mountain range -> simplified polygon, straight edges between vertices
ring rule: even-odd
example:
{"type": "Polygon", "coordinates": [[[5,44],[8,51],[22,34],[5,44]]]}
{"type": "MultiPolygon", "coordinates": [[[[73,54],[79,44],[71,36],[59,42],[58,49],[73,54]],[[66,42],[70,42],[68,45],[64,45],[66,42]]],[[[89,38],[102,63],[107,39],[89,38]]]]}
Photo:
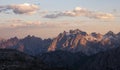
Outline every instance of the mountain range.
{"type": "Polygon", "coordinates": [[[63,31],[65,32],[61,33],[56,37],[52,39],[48,38],[50,39],[44,39],[44,40],[40,38],[33,36],[28,35],[28,36],[22,39],[18,39],[17,37],[11,38],[7,40],[4,40],[0,41],[0,48],[5,49],[3,48],[15,49],[20,50],[18,51],[24,52],[30,55],[36,55],[41,53],[45,53],[46,52],[59,50],[72,52],[73,53],[79,52],[83,53],[87,55],[90,55],[95,54],[99,52],[109,50],[109,49],[119,47],[120,45],[119,40],[120,42],[120,33],[116,34],[111,31],[110,31],[104,35],[100,34],[101,33],[96,33],[94,32],[90,34],[88,34],[85,32],[78,29],[74,30],[70,30],[69,32],[63,31]]]}
{"type": "MultiPolygon", "coordinates": [[[[6,50],[10,49],[10,51],[14,51],[14,53],[17,53],[18,51],[22,54],[26,54],[26,58],[29,57],[34,59],[33,60],[33,62],[36,62],[36,59],[33,58],[35,58],[37,58],[37,62],[41,62],[37,64],[36,65],[38,69],[39,70],[60,70],[119,70],[120,64],[119,53],[120,55],[120,32],[116,34],[111,31],[110,31],[103,35],[103,34],[98,33],[94,32],[89,34],[85,32],[78,29],[74,30],[70,30],[69,32],[63,31],[65,32],[61,33],[56,37],[52,39],[51,38],[45,39],[44,39],[37,37],[28,35],[28,36],[22,39],[18,39],[17,37],[11,38],[7,40],[1,40],[0,43],[0,47],[2,50],[2,51],[0,50],[0,52],[1,52],[5,52],[3,50],[4,50],[7,52],[6,50]],[[46,68],[42,68],[39,64],[44,65],[42,66],[46,68]]],[[[15,56],[10,53],[7,53],[7,56],[9,56],[13,57],[15,56]]],[[[18,55],[19,56],[24,59],[25,58],[24,56],[18,55]]],[[[31,63],[25,62],[27,63],[31,65],[31,63]]],[[[11,58],[9,57],[7,57],[7,58],[11,58]]],[[[1,55],[2,55],[1,53],[0,54],[1,55]]],[[[4,58],[6,58],[5,56],[4,58]]],[[[16,57],[15,58],[16,60],[16,57]]]]}

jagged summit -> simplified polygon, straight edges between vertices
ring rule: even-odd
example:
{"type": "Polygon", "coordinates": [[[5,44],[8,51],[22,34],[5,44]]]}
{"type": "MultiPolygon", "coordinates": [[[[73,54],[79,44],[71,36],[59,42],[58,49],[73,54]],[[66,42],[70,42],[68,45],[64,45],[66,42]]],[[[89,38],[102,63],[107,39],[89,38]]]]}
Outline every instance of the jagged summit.
{"type": "Polygon", "coordinates": [[[33,35],[28,35],[23,39],[27,38],[25,39],[29,38],[27,39],[32,38],[39,38],[33,35]]]}
{"type": "Polygon", "coordinates": [[[116,34],[119,35],[120,35],[120,31],[119,33],[116,34]]]}
{"type": "Polygon", "coordinates": [[[84,31],[77,29],[73,30],[70,30],[69,33],[74,34],[78,34],[84,32],[84,31]]]}
{"type": "Polygon", "coordinates": [[[79,34],[83,35],[87,35],[87,33],[81,30],[77,29],[73,30],[69,30],[69,32],[64,31],[62,34],[68,35],[72,35],[70,34],[74,35],[79,34]]]}
{"type": "Polygon", "coordinates": [[[111,31],[109,31],[104,35],[115,35],[115,33],[111,31]]]}
{"type": "Polygon", "coordinates": [[[116,35],[114,32],[110,31],[108,31],[105,35],[105,36],[109,37],[107,36],[111,37],[115,37],[116,35]]]}

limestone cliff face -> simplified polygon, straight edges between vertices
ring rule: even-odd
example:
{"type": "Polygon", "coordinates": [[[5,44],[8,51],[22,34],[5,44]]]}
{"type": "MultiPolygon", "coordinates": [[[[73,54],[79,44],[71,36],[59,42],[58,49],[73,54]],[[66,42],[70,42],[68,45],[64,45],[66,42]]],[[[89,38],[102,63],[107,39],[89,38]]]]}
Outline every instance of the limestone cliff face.
{"type": "Polygon", "coordinates": [[[77,29],[75,30],[70,30],[70,32],[65,32],[64,30],[64,32],[59,34],[58,37],[55,38],[51,44],[48,49],[48,51],[52,51],[61,49],[66,50],[75,50],[76,48],[88,46],[87,45],[88,39],[87,41],[88,37],[87,39],[88,35],[87,33],[77,29]]]}
{"type": "Polygon", "coordinates": [[[55,51],[58,40],[56,39],[55,38],[48,49],[48,51],[55,51]]]}
{"type": "Polygon", "coordinates": [[[88,34],[85,32],[78,29],[75,30],[70,30],[69,32],[65,32],[64,30],[64,32],[59,34],[52,42],[48,49],[48,51],[62,50],[66,50],[72,52],[82,52],[88,54],[92,54],[96,53],[100,51],[103,51],[109,49],[113,47],[115,47],[115,42],[117,45],[118,43],[117,44],[118,39],[119,38],[115,38],[118,37],[119,33],[118,35],[114,35],[114,33],[110,31],[104,35],[103,35],[99,33],[94,33],[96,32],[89,34],[88,34]],[[109,47],[110,46],[112,47],[109,47]]]}

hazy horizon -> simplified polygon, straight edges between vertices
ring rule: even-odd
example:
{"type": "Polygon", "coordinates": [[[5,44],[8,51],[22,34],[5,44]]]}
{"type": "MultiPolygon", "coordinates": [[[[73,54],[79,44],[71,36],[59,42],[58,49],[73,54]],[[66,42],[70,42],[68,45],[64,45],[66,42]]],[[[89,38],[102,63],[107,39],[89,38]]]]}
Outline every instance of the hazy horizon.
{"type": "Polygon", "coordinates": [[[72,29],[79,29],[88,32],[88,33],[95,32],[104,34],[108,32],[108,31],[112,31],[116,33],[120,32],[120,10],[119,5],[120,7],[120,1],[118,0],[111,1],[105,0],[82,0],[78,0],[74,1],[70,0],[51,0],[53,1],[47,0],[8,0],[10,1],[4,0],[0,0],[0,38],[9,38],[17,36],[17,37],[22,38],[23,38],[28,35],[32,35],[43,38],[51,38],[55,37],[60,33],[64,31],[68,31],[72,29]]]}
{"type": "MultiPolygon", "coordinates": [[[[69,32],[70,30],[75,30],[75,29],[70,29],[70,30],[63,30],[63,31],[57,33],[57,32],[55,34],[52,35],[50,34],[50,35],[46,35],[45,37],[43,33],[43,36],[42,35],[38,35],[36,34],[36,35],[35,34],[25,34],[25,35],[12,35],[11,36],[9,35],[9,36],[7,36],[6,37],[4,36],[2,37],[2,36],[0,36],[0,39],[10,39],[11,38],[17,37],[18,39],[22,39],[28,36],[35,36],[35,37],[38,37],[42,39],[47,39],[50,38],[53,39],[53,38],[56,38],[60,33],[63,33],[64,31],[69,32]]],[[[106,34],[106,33],[109,32],[108,30],[107,32],[104,33],[96,32],[96,33],[99,33],[103,35],[106,34]]],[[[87,34],[89,34],[90,35],[91,33],[94,33],[95,31],[92,32],[87,32],[87,34]]],[[[115,34],[118,34],[119,32],[114,32],[115,34]]],[[[81,30],[84,31],[84,30],[81,30]]],[[[111,31],[111,30],[110,31],[111,31]]],[[[86,31],[85,31],[86,32],[86,31]]],[[[113,31],[112,31],[113,32],[113,31]]]]}

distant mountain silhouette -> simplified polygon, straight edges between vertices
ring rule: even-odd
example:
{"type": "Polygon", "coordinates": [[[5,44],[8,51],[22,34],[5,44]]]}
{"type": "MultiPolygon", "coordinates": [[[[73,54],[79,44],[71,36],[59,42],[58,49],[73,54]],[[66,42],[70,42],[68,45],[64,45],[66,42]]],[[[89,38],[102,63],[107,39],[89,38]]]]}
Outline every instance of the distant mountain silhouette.
{"type": "Polygon", "coordinates": [[[34,55],[38,54],[42,52],[46,52],[48,47],[52,41],[51,39],[45,39],[43,40],[40,38],[28,35],[28,36],[23,39],[19,39],[16,37],[9,39],[0,43],[0,48],[4,49],[8,48],[6,49],[10,48],[8,49],[16,49],[20,51],[24,52],[30,55],[34,55]]]}

